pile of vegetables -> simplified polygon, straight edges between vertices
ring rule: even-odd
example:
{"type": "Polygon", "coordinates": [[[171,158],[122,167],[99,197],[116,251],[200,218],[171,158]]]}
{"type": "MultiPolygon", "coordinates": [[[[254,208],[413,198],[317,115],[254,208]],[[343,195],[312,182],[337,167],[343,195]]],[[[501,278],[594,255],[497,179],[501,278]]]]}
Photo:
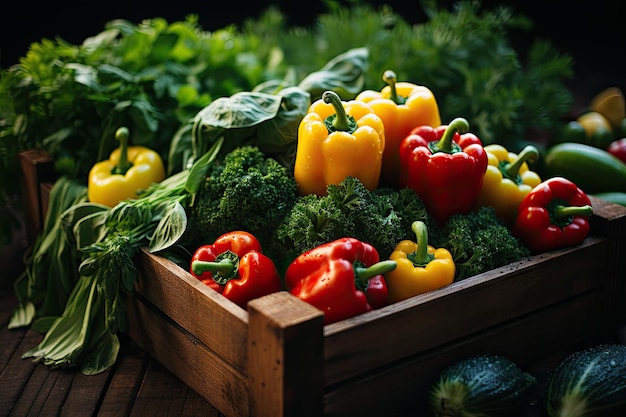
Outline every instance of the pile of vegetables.
{"type": "MultiPolygon", "coordinates": [[[[161,19],[134,27],[122,21],[78,49],[67,46],[66,54],[98,60],[91,52],[103,41],[124,51],[129,62],[134,50],[125,48],[122,27],[151,44],[149,63],[165,55],[176,74],[185,73],[179,89],[158,83],[168,75],[148,68],[114,69],[111,63],[126,62],[113,51],[107,64],[95,62],[94,67],[61,64],[61,73],[81,86],[72,85],[89,101],[89,87],[101,89],[106,74],[118,80],[107,87],[124,92],[124,81],[140,86],[133,69],[150,78],[143,92],[133,89],[129,97],[110,98],[99,106],[98,141],[72,133],[76,123],[85,122],[78,113],[51,149],[62,175],[55,184],[45,228],[15,285],[19,303],[9,327],[33,326],[46,334],[41,344],[24,354],[54,367],[79,366],[86,375],[101,372],[114,364],[119,346],[117,334],[126,328],[123,299],[132,293],[137,271],[133,261],[140,248],[170,259],[242,308],[250,299],[284,289],[324,311],[327,325],[523,259],[533,253],[577,244],[585,238],[592,209],[585,193],[567,178],[522,180],[529,173],[530,151],[517,155],[506,151],[493,166],[502,174],[497,179],[517,192],[516,204],[504,214],[494,204],[481,202],[487,169],[498,150],[485,147],[490,142],[517,148],[528,126],[497,119],[512,91],[533,98],[535,76],[540,79],[544,113],[534,115],[530,102],[519,109],[508,109],[517,121],[528,117],[535,129],[549,128],[560,115],[566,90],[559,84],[570,63],[552,55],[551,68],[564,70],[558,76],[521,73],[513,52],[501,44],[503,38],[482,31],[512,20],[506,9],[480,16],[476,3],[461,2],[453,12],[431,10],[431,22],[411,28],[385,8],[384,17],[394,17],[393,26],[376,26],[382,17],[363,5],[344,11],[360,17],[361,33],[374,28],[378,37],[409,44],[417,51],[441,52],[440,26],[448,18],[443,27],[458,34],[470,27],[487,38],[480,41],[508,57],[496,68],[507,71],[483,98],[500,107],[485,115],[490,106],[473,91],[464,90],[472,103],[461,112],[440,82],[447,70],[450,81],[462,73],[470,83],[481,81],[485,73],[444,54],[431,84],[421,85],[399,81],[396,75],[411,71],[409,79],[429,79],[414,67],[399,65],[392,71],[376,66],[383,48],[379,41],[365,38],[352,47],[350,36],[339,52],[309,72],[303,69],[339,46],[339,42],[326,42],[326,50],[305,58],[290,49],[294,37],[312,50],[350,25],[326,25],[343,14],[323,15],[316,30],[291,32],[282,39],[268,21],[265,33],[225,28],[226,44],[203,44],[217,35],[200,33],[192,20],[168,27],[161,19]],[[242,82],[213,68],[208,79],[188,72],[202,61],[182,44],[186,39],[211,56],[234,41],[237,63],[257,50],[247,70],[258,69],[242,82]],[[162,98],[167,91],[179,100],[189,94],[190,101],[151,106],[135,97],[145,98],[149,91],[162,98]],[[429,116],[420,122],[395,124],[395,117],[426,108],[429,116]],[[58,265],[57,252],[72,262],[57,277],[43,273],[48,265],[58,265]],[[386,84],[379,93],[367,87],[381,82],[367,79],[373,66],[386,84]],[[172,112],[178,118],[170,130],[159,127],[164,112],[172,112]],[[226,79],[225,85],[212,96],[203,89],[214,79],[226,79]],[[114,194],[101,187],[118,188],[114,181],[131,186],[130,194],[114,194]],[[497,123],[521,129],[499,137],[497,123]],[[429,282],[417,285],[404,277],[404,272],[429,282]],[[69,152],[75,139],[84,155],[69,152]],[[120,141],[119,151],[110,146],[111,136],[120,141]],[[148,182],[139,181],[137,171],[145,172],[148,182]],[[146,156],[152,152],[162,156],[162,162],[146,156]],[[100,171],[103,160],[110,166],[103,176],[100,171]],[[88,148],[97,143],[96,160],[88,148]]],[[[34,142],[35,127],[29,119],[15,137],[23,145],[49,145],[55,141],[34,142]]],[[[31,54],[3,80],[18,92],[19,71],[38,59],[36,45],[31,54]]],[[[8,119],[15,128],[21,115],[42,115],[31,108],[12,112],[8,119]]],[[[538,57],[544,46],[531,49],[528,66],[539,65],[538,57]]],[[[44,41],[53,57],[59,45],[44,41]]],[[[467,52],[478,46],[470,43],[456,52],[467,52]]],[[[497,57],[490,52],[480,60],[484,63],[497,57]]],[[[493,183],[487,193],[501,192],[493,183]]],[[[265,19],[278,17],[271,11],[265,19]]]]}
{"type": "MultiPolygon", "coordinates": [[[[209,32],[202,29],[193,15],[182,21],[169,22],[161,18],[147,19],[137,24],[121,19],[109,22],[104,29],[75,46],[60,39],[35,41],[17,65],[0,71],[0,197],[3,202],[20,192],[14,178],[19,174],[18,151],[33,148],[46,150],[55,160],[57,174],[84,179],[93,164],[102,160],[117,146],[113,134],[121,125],[131,128],[134,145],[146,145],[158,152],[165,162],[168,176],[183,168],[189,156],[190,120],[210,102],[269,83],[266,87],[292,85],[346,51],[367,46],[369,65],[359,72],[344,71],[330,83],[335,86],[358,75],[359,83],[336,90],[347,100],[365,89],[380,90],[382,70],[393,67],[398,80],[411,80],[434,91],[445,121],[463,114],[486,144],[495,141],[517,150],[516,142],[528,140],[528,129],[543,131],[560,125],[573,100],[563,81],[573,76],[572,58],[556,50],[547,40],[537,39],[523,56],[509,44],[507,35],[512,29],[532,34],[532,22],[508,8],[486,10],[474,1],[461,1],[448,10],[429,0],[421,4],[429,20],[409,25],[410,16],[401,16],[388,7],[375,8],[365,3],[354,3],[349,7],[338,7],[318,16],[311,27],[291,27],[282,13],[274,8],[238,27],[231,25],[209,32]]],[[[309,78],[304,88],[318,98],[330,85],[318,84],[334,74],[332,70],[309,78]]],[[[13,214],[0,215],[0,242],[11,241],[13,214]]],[[[335,72],[345,61],[335,63],[335,72]]]]}
{"type": "Polygon", "coordinates": [[[614,203],[626,206],[626,103],[622,91],[616,87],[609,87],[593,97],[583,111],[567,123],[551,137],[551,142],[545,154],[543,171],[549,176],[564,176],[579,185],[585,192],[614,203]]]}

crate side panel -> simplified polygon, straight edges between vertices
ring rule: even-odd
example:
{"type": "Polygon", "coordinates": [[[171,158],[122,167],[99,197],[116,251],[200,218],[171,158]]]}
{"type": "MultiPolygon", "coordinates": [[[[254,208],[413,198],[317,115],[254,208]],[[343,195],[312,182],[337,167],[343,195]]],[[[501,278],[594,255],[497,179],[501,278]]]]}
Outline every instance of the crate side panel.
{"type": "MultiPolygon", "coordinates": [[[[605,307],[607,311],[607,321],[609,326],[623,325],[626,321],[626,304],[624,300],[626,296],[626,207],[591,197],[595,215],[591,219],[592,228],[608,238],[609,244],[607,254],[609,259],[608,264],[605,307]]],[[[596,262],[590,258],[589,262],[596,262]]]]}
{"type": "Polygon", "coordinates": [[[579,247],[534,257],[527,261],[489,272],[451,285],[445,288],[421,295],[345,321],[339,324],[327,326],[325,346],[325,378],[327,384],[332,384],[368,369],[376,368],[419,352],[425,351],[439,345],[491,327],[500,323],[541,309],[582,293],[602,287],[606,268],[606,240],[597,238],[589,238],[579,247]],[[590,263],[587,259],[593,259],[598,262],[590,263]]]}
{"type": "Polygon", "coordinates": [[[248,417],[250,400],[247,377],[238,370],[234,368],[219,355],[193,336],[164,317],[158,310],[136,297],[130,297],[125,304],[126,311],[128,315],[128,334],[136,343],[192,389],[207,400],[210,404],[227,416],[232,417],[248,417]]]}
{"type": "Polygon", "coordinates": [[[21,173],[21,177],[19,178],[22,197],[27,238],[29,244],[33,244],[44,223],[46,211],[42,204],[39,184],[55,180],[54,166],[54,162],[51,156],[47,152],[35,149],[23,150],[18,155],[21,173]]]}
{"type": "Polygon", "coordinates": [[[164,258],[143,251],[139,254],[137,263],[140,274],[135,291],[172,320],[227,360],[242,373],[246,372],[247,360],[246,346],[247,342],[247,312],[205,285],[174,263],[164,258]]]}
{"type": "Polygon", "coordinates": [[[612,336],[598,334],[597,321],[602,319],[602,290],[597,290],[523,317],[436,347],[376,372],[333,387],[324,396],[324,416],[401,415],[427,415],[426,396],[441,371],[450,364],[475,354],[502,354],[523,368],[532,362],[546,355],[578,344],[603,342],[612,336]]]}

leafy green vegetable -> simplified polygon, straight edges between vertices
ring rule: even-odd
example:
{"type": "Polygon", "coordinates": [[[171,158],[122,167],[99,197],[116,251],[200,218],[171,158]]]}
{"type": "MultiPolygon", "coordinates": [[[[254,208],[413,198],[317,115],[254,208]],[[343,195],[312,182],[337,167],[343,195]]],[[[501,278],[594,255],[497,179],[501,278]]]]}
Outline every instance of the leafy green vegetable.
{"type": "Polygon", "coordinates": [[[450,251],[455,261],[457,271],[455,279],[457,281],[503,266],[530,256],[528,248],[518,239],[512,235],[510,230],[496,217],[494,207],[484,206],[475,211],[465,214],[453,214],[442,227],[441,233],[433,238],[433,246],[444,247],[450,251]]]}
{"type": "Polygon", "coordinates": [[[66,212],[73,206],[87,200],[87,188],[79,182],[62,176],[56,181],[51,189],[46,216],[42,232],[35,241],[32,252],[26,260],[28,266],[15,281],[15,292],[18,298],[19,306],[14,312],[8,328],[27,326],[34,320],[33,328],[43,332],[47,331],[53,320],[62,313],[69,295],[78,279],[76,272],[79,260],[71,233],[75,218],[66,212]]]}
{"type": "MultiPolygon", "coordinates": [[[[181,171],[146,189],[137,199],[123,200],[112,208],[88,202],[73,204],[67,200],[58,200],[68,207],[62,215],[73,219],[73,227],[53,229],[48,236],[55,240],[45,250],[53,256],[64,247],[64,241],[74,241],[69,254],[76,257],[79,263],[77,267],[68,271],[73,281],[71,293],[62,303],[63,307],[59,316],[51,318],[43,340],[35,347],[24,353],[23,357],[30,357],[54,368],[60,367],[79,366],[83,373],[89,375],[102,372],[114,364],[119,348],[118,333],[126,329],[126,317],[123,306],[124,296],[131,293],[137,276],[137,272],[133,259],[141,247],[147,247],[150,252],[164,251],[182,241],[187,231],[187,215],[186,210],[192,198],[191,190],[197,189],[200,177],[195,173],[204,172],[209,168],[195,166],[191,169],[181,171]]],[[[14,314],[13,326],[27,325],[26,316],[38,302],[28,285],[16,287],[19,301],[28,307],[20,305],[14,314]]],[[[218,141],[196,164],[212,164],[222,142],[218,141]]],[[[39,272],[36,278],[44,279],[48,274],[39,272]]],[[[31,270],[35,266],[31,263],[26,266],[31,270]]]]}

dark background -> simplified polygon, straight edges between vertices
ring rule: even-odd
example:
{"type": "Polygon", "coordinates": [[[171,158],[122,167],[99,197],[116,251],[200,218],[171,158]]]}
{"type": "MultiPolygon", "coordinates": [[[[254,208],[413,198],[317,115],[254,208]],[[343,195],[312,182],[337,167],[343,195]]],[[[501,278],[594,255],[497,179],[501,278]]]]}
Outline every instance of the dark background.
{"type": "MultiPolygon", "coordinates": [[[[191,13],[198,15],[201,26],[207,30],[217,29],[231,23],[240,24],[244,19],[257,17],[270,4],[274,4],[287,14],[290,23],[296,25],[306,25],[314,22],[316,14],[327,10],[324,1],[299,2],[292,0],[281,0],[249,2],[244,3],[238,0],[217,2],[179,0],[171,2],[158,2],[142,3],[130,1],[107,0],[102,2],[48,2],[37,4],[25,1],[12,3],[11,8],[5,7],[0,16],[0,66],[6,68],[18,62],[20,57],[25,55],[31,43],[46,38],[60,37],[73,44],[79,44],[86,38],[102,31],[106,22],[118,18],[122,18],[135,22],[154,17],[164,17],[171,22],[183,19],[191,13]]],[[[580,7],[574,6],[575,2],[560,0],[531,0],[513,1],[482,0],[481,4],[486,8],[492,8],[499,4],[509,6],[516,12],[530,17],[534,24],[534,32],[512,42],[522,47],[534,36],[548,39],[558,48],[574,56],[575,68],[580,79],[602,77],[607,84],[609,79],[615,79],[617,84],[623,82],[624,74],[618,64],[626,51],[626,35],[621,15],[616,8],[617,3],[611,3],[607,0],[597,0],[580,7]]],[[[364,0],[374,5],[389,4],[410,23],[417,23],[426,20],[418,0],[364,0]]],[[[448,6],[455,1],[447,0],[439,3],[448,6]]]]}

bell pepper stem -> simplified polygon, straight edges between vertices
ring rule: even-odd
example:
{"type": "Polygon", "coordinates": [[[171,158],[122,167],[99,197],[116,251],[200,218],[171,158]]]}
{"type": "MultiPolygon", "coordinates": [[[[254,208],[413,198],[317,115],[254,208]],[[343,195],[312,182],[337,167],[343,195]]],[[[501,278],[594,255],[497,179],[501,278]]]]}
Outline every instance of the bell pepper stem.
{"type": "Polygon", "coordinates": [[[225,259],[216,262],[202,261],[192,261],[192,270],[196,275],[200,275],[205,272],[211,272],[216,273],[222,275],[230,275],[234,269],[234,266],[231,260],[225,259]]]}
{"type": "Polygon", "coordinates": [[[392,260],[384,260],[386,261],[381,261],[368,267],[363,267],[355,266],[354,271],[356,280],[362,283],[365,283],[374,276],[381,275],[394,270],[397,266],[397,262],[392,260]]]}
{"type": "Polygon", "coordinates": [[[505,163],[501,169],[504,176],[510,179],[514,180],[518,177],[520,169],[525,162],[534,162],[538,159],[539,155],[539,151],[534,145],[528,145],[522,149],[522,150],[517,156],[514,161],[505,163]]]}
{"type": "Polygon", "coordinates": [[[125,175],[127,171],[131,168],[133,164],[128,160],[128,145],[129,131],[127,127],[121,127],[116,130],[115,139],[120,142],[120,157],[118,162],[112,170],[111,174],[116,174],[125,175]]]}
{"type": "Polygon", "coordinates": [[[402,97],[398,95],[396,86],[397,78],[396,73],[391,70],[384,71],[382,79],[389,86],[390,90],[390,99],[396,104],[404,104],[406,100],[402,97]]]}
{"type": "Polygon", "coordinates": [[[239,256],[235,253],[229,250],[222,253],[217,256],[214,261],[210,261],[194,260],[191,264],[191,269],[193,273],[199,276],[206,272],[212,272],[213,280],[219,284],[224,284],[236,276],[239,271],[239,256]]]}
{"type": "Polygon", "coordinates": [[[437,141],[428,145],[432,153],[438,152],[453,153],[461,148],[453,141],[454,135],[457,132],[461,134],[465,133],[469,131],[469,124],[467,120],[459,117],[452,120],[446,128],[441,138],[437,141]]]}
{"type": "Polygon", "coordinates": [[[572,206],[556,205],[552,208],[551,213],[552,217],[557,221],[558,221],[570,218],[574,216],[583,216],[588,217],[593,214],[593,210],[592,206],[588,205],[580,206],[572,206]]]}
{"type": "Polygon", "coordinates": [[[421,221],[414,221],[411,228],[414,233],[415,233],[416,237],[417,248],[413,258],[412,259],[413,263],[417,266],[424,266],[428,264],[431,260],[428,255],[428,232],[427,227],[425,223],[421,221]]]}
{"type": "Polygon", "coordinates": [[[322,97],[323,101],[328,104],[332,104],[336,114],[326,119],[325,123],[330,132],[337,131],[345,131],[352,133],[357,129],[356,122],[352,117],[348,115],[338,94],[331,90],[323,92],[322,97]]]}

